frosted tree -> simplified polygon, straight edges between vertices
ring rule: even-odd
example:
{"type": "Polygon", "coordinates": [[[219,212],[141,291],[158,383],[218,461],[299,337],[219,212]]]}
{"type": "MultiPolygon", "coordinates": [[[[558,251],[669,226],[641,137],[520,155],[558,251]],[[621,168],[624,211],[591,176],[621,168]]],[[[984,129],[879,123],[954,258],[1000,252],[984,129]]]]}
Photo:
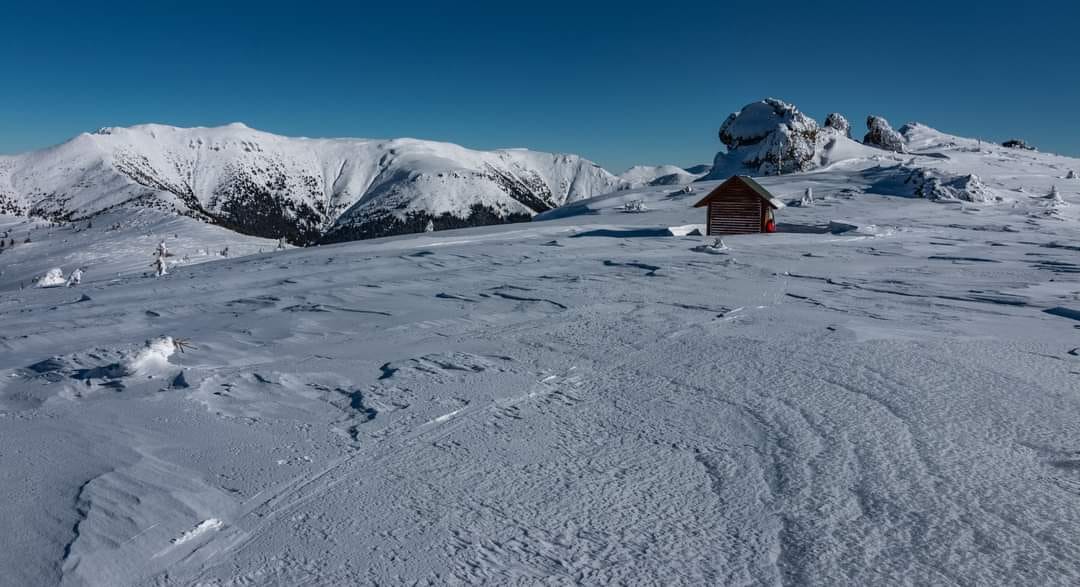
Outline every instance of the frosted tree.
{"type": "Polygon", "coordinates": [[[810,206],[814,204],[814,199],[813,194],[812,187],[807,187],[802,197],[800,204],[802,206],[810,206]]]}
{"type": "Polygon", "coordinates": [[[425,227],[424,232],[434,232],[435,230],[434,224],[432,219],[429,219],[425,227]]]}
{"type": "Polygon", "coordinates": [[[161,241],[155,250],[154,254],[155,258],[151,265],[154,269],[157,277],[167,275],[167,263],[166,258],[168,254],[168,251],[164,241],[161,241]]]}
{"type": "Polygon", "coordinates": [[[81,280],[83,275],[83,272],[81,268],[76,268],[69,276],[67,282],[67,286],[70,287],[76,286],[81,284],[81,280]]]}

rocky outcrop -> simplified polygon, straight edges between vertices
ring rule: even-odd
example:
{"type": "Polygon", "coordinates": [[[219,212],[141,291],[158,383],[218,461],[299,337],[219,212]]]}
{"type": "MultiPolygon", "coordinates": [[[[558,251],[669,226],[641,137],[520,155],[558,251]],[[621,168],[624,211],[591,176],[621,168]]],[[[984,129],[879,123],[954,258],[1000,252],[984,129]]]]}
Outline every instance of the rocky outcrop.
{"type": "Polygon", "coordinates": [[[907,151],[904,139],[900,133],[893,129],[886,119],[878,116],[870,115],[867,119],[866,123],[868,131],[862,140],[863,144],[894,152],[904,153],[907,151]]]}
{"type": "Polygon", "coordinates": [[[821,130],[816,121],[798,110],[795,106],[774,98],[768,98],[743,107],[739,112],[730,114],[719,130],[719,137],[730,153],[737,156],[745,167],[752,169],[758,174],[767,175],[809,170],[815,167],[814,159],[821,136],[821,130]]]}
{"type": "Polygon", "coordinates": [[[773,97],[745,105],[740,111],[729,115],[719,130],[719,137],[728,151],[718,153],[707,179],[725,179],[735,173],[748,173],[756,175],[773,175],[810,170],[829,163],[830,155],[836,146],[845,143],[847,147],[862,148],[848,137],[850,125],[840,114],[830,115],[830,124],[822,127],[812,118],[799,111],[795,106],[773,97]]]}
{"type": "Polygon", "coordinates": [[[1037,149],[1021,139],[1010,139],[1003,142],[1002,146],[1009,148],[1016,149],[1033,151],[1037,149]]]}
{"type": "Polygon", "coordinates": [[[850,138],[851,136],[851,126],[849,121],[841,113],[834,112],[827,115],[824,126],[835,130],[844,136],[850,138]]]}

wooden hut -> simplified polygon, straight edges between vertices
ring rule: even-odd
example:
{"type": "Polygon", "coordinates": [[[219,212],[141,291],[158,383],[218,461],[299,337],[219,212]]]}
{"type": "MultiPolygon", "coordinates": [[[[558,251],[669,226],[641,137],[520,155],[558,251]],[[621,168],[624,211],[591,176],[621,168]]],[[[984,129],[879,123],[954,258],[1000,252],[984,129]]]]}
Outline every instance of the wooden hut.
{"type": "Polygon", "coordinates": [[[695,204],[694,207],[707,206],[707,235],[723,235],[756,233],[765,232],[773,225],[773,211],[783,207],[783,203],[749,176],[733,176],[724,182],[695,204]]]}

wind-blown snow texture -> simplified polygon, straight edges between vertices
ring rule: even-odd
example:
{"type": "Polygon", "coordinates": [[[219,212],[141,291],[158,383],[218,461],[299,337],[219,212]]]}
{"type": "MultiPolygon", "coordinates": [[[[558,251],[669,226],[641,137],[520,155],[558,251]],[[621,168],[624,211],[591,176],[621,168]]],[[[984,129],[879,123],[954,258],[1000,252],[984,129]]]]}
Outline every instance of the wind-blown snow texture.
{"type": "Polygon", "coordinates": [[[84,219],[118,207],[141,207],[176,212],[251,235],[269,238],[286,237],[294,243],[332,242],[422,231],[430,220],[439,229],[522,220],[565,203],[617,189],[623,183],[599,166],[576,155],[542,153],[519,149],[481,152],[446,143],[416,140],[304,139],[278,136],[234,124],[217,128],[181,128],[157,125],[102,129],[94,134],[83,134],[57,147],[13,157],[0,157],[0,213],[31,215],[57,220],[84,219]]]}
{"type": "Polygon", "coordinates": [[[904,128],[908,155],[879,151],[809,172],[759,180],[779,197],[794,201],[812,187],[815,205],[781,210],[778,234],[725,237],[726,248],[703,246],[713,239],[665,236],[705,219],[692,204],[718,182],[639,188],[579,202],[532,223],[448,231],[223,259],[197,251],[224,248],[251,254],[269,243],[183,218],[143,210],[136,228],[40,228],[22,245],[27,219],[0,216],[0,229],[20,236],[0,258],[0,447],[0,583],[13,585],[606,584],[875,584],[1072,585],[1080,581],[1080,259],[1080,180],[1063,179],[1080,161],[973,142],[914,125],[904,128]],[[983,203],[921,197],[909,179],[916,168],[938,179],[976,175],[989,197],[983,203]],[[18,290],[19,280],[74,263],[86,268],[81,287],[18,290]],[[163,279],[143,276],[162,236],[177,263],[163,279]],[[628,200],[643,201],[645,212],[624,213],[628,200]]]}

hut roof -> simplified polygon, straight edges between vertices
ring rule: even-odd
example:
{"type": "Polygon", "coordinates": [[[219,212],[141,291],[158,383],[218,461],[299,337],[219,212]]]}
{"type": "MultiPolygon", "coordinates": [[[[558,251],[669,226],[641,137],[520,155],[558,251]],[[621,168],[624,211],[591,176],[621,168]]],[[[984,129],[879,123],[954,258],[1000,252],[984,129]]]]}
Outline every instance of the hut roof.
{"type": "Polygon", "coordinates": [[[731,177],[709,193],[702,199],[693,206],[700,207],[707,205],[709,201],[719,194],[722,190],[733,182],[738,181],[747,186],[764,200],[774,209],[779,209],[785,207],[785,204],[774,196],[766,189],[749,176],[737,175],[731,177]]]}

